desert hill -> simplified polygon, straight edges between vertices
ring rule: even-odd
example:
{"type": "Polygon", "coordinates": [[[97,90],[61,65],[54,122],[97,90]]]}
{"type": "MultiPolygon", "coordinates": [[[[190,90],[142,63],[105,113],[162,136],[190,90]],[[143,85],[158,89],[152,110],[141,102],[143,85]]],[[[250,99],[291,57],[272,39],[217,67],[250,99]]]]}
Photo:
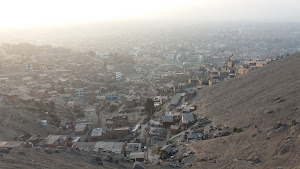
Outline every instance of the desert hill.
{"type": "Polygon", "coordinates": [[[81,152],[74,150],[70,149],[66,150],[56,150],[54,151],[50,149],[46,150],[42,148],[34,148],[30,149],[25,149],[17,151],[14,151],[5,156],[0,158],[0,169],[14,169],[19,168],[26,169],[37,168],[58,169],[56,168],[62,169],[79,168],[86,169],[103,168],[112,169],[116,169],[131,168],[132,164],[122,161],[122,159],[113,157],[112,159],[107,159],[109,158],[103,156],[95,155],[89,152],[81,152]],[[98,164],[99,158],[103,165],[98,164]]]}
{"type": "Polygon", "coordinates": [[[231,80],[226,81],[200,91],[198,103],[199,107],[195,114],[199,117],[207,117],[212,121],[211,126],[221,126],[221,128],[240,128],[242,132],[223,137],[187,143],[182,145],[180,149],[183,153],[188,150],[194,151],[195,155],[188,157],[192,166],[200,168],[275,168],[300,168],[300,124],[300,114],[299,110],[300,106],[300,53],[275,61],[257,70],[252,71],[244,75],[231,80]]]}

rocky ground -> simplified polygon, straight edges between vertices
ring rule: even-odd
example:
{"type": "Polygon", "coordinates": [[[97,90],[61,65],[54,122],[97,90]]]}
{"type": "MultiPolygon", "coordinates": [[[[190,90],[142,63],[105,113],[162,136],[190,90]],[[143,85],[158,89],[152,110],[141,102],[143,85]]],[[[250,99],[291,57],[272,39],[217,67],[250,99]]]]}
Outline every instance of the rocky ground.
{"type": "Polygon", "coordinates": [[[54,125],[40,126],[40,121],[45,119],[52,124],[53,120],[49,115],[46,115],[39,110],[39,108],[34,105],[28,105],[22,104],[20,101],[16,102],[10,101],[9,103],[6,98],[0,96],[0,140],[13,140],[18,139],[27,133],[34,134],[38,134],[43,137],[47,136],[50,132],[54,132],[58,129],[54,125]]]}
{"type": "Polygon", "coordinates": [[[55,150],[39,148],[33,148],[29,149],[18,150],[14,151],[0,158],[0,169],[9,169],[24,168],[28,169],[32,168],[55,169],[59,168],[60,169],[81,168],[85,169],[102,168],[112,169],[113,168],[117,168],[121,169],[126,168],[130,168],[134,165],[132,163],[128,163],[125,159],[120,157],[95,154],[89,153],[91,152],[86,152],[78,151],[70,149],[66,150],[55,150]]]}

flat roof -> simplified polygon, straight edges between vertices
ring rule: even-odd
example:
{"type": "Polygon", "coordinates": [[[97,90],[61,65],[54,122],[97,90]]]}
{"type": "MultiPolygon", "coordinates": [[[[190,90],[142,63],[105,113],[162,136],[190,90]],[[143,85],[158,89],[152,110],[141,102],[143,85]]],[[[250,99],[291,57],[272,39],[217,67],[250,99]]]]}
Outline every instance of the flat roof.
{"type": "Polygon", "coordinates": [[[96,128],[92,130],[91,136],[94,137],[101,136],[103,131],[103,129],[101,128],[96,128]]]}
{"type": "Polygon", "coordinates": [[[96,142],[94,149],[94,151],[96,151],[97,152],[100,147],[103,151],[110,151],[115,153],[120,154],[122,153],[123,145],[124,147],[124,142],[96,142]]]}
{"type": "Polygon", "coordinates": [[[77,132],[84,131],[86,128],[87,124],[83,124],[85,123],[81,124],[76,124],[75,127],[75,132],[77,132]]]}
{"type": "Polygon", "coordinates": [[[130,159],[143,158],[144,158],[144,152],[131,152],[130,155],[130,159]]]}
{"type": "Polygon", "coordinates": [[[82,150],[89,150],[90,151],[94,150],[94,148],[96,144],[96,142],[75,142],[73,146],[74,148],[78,148],[82,150]]]}
{"type": "Polygon", "coordinates": [[[45,142],[46,140],[46,144],[54,144],[55,142],[59,140],[62,135],[50,135],[46,138],[45,142]]]}
{"type": "Polygon", "coordinates": [[[185,123],[191,122],[195,120],[194,117],[195,116],[191,113],[183,113],[182,116],[182,122],[185,123]]]}
{"type": "Polygon", "coordinates": [[[19,146],[24,143],[23,142],[23,141],[0,141],[0,148],[14,148],[19,146]]]}

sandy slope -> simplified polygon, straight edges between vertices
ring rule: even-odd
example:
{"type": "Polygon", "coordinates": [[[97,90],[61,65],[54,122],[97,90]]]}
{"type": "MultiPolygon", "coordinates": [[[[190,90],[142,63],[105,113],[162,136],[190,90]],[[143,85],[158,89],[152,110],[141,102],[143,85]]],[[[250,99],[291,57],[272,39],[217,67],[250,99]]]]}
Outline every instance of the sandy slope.
{"type": "Polygon", "coordinates": [[[196,166],[206,168],[276,168],[280,167],[287,168],[300,168],[300,124],[291,126],[293,118],[300,123],[300,53],[272,63],[264,67],[233,79],[203,90],[200,92],[199,109],[194,113],[200,116],[206,116],[213,121],[214,126],[220,124],[225,126],[234,127],[242,127],[245,132],[224,137],[191,143],[187,146],[197,152],[194,164],[196,166]],[[252,164],[247,160],[257,155],[262,162],[252,164]],[[204,157],[210,157],[216,159],[216,164],[209,161],[200,161],[204,157]],[[278,129],[274,126],[279,122],[286,124],[278,129]],[[252,125],[257,125],[262,132],[260,135],[252,125]]]}
{"type": "MultiPolygon", "coordinates": [[[[95,161],[92,161],[93,157],[92,153],[84,152],[80,152],[68,150],[61,150],[58,152],[53,152],[51,154],[44,152],[44,149],[32,148],[34,149],[24,149],[19,151],[15,151],[8,154],[3,157],[0,157],[0,169],[17,169],[15,168],[29,169],[35,168],[36,169],[70,169],[75,168],[88,169],[105,168],[109,169],[116,168],[122,169],[123,168],[131,168],[132,164],[125,162],[120,161],[118,165],[114,162],[108,162],[103,160],[103,166],[98,165],[95,161]]],[[[101,157],[103,159],[106,157],[101,157]]]]}

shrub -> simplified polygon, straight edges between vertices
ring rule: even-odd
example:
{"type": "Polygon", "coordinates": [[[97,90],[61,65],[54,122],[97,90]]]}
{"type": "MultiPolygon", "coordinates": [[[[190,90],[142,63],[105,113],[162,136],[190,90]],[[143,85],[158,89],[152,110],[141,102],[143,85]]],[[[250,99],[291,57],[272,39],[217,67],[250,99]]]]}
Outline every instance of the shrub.
{"type": "Polygon", "coordinates": [[[233,129],[233,133],[239,133],[243,132],[243,129],[238,127],[234,127],[233,129]]]}

